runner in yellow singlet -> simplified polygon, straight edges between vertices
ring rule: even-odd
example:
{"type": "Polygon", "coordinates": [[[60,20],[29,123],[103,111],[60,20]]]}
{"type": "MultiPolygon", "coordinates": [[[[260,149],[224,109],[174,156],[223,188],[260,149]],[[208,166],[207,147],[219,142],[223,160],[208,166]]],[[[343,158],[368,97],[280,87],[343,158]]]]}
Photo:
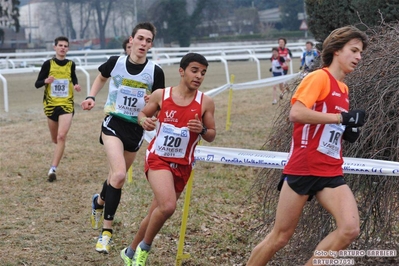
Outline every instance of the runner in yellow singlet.
{"type": "Polygon", "coordinates": [[[48,181],[53,182],[56,178],[56,171],[62,157],[65,147],[66,137],[71,125],[74,112],[74,90],[80,92],[81,88],[78,82],[75,71],[75,63],[65,58],[69,48],[69,41],[67,37],[61,36],[55,39],[54,44],[54,48],[56,55],[51,59],[44,62],[38,75],[35,86],[37,88],[45,87],[43,100],[44,112],[48,119],[48,126],[50,131],[52,142],[56,144],[50,169],[48,173],[48,181]]]}

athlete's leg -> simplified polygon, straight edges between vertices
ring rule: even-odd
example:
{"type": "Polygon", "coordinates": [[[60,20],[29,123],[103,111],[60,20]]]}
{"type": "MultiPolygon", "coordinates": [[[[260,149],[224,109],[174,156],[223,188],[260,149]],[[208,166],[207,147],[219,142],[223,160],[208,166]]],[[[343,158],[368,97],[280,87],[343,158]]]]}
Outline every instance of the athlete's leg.
{"type": "MultiPolygon", "coordinates": [[[[109,136],[102,133],[102,138],[110,169],[109,168],[108,181],[108,186],[106,194],[106,199],[107,203],[104,210],[104,221],[103,228],[112,228],[113,217],[119,204],[121,195],[121,190],[124,184],[126,177],[126,173],[128,168],[133,162],[137,152],[130,152],[124,151],[123,143],[120,139],[114,136],[109,136]]],[[[104,202],[99,196],[97,201],[100,205],[104,205],[104,202]]]]}
{"type": "Polygon", "coordinates": [[[154,194],[153,204],[150,206],[154,207],[148,219],[148,224],[147,224],[143,240],[146,244],[151,244],[156,235],[162,227],[168,218],[170,218],[176,209],[176,203],[180,193],[176,193],[175,190],[174,181],[172,173],[168,170],[153,170],[149,169],[147,174],[149,183],[154,194]]]}
{"type": "MultiPolygon", "coordinates": [[[[327,211],[331,213],[336,221],[337,228],[323,239],[316,248],[316,250],[320,250],[329,251],[329,250],[336,251],[342,250],[348,247],[356,238],[360,232],[359,223],[359,215],[356,201],[352,192],[347,185],[342,185],[335,188],[325,188],[316,194],[316,197],[319,202],[327,211]]],[[[306,265],[312,265],[313,256],[307,263],[306,265]]]]}
{"type": "Polygon", "coordinates": [[[50,132],[51,140],[53,143],[57,144],[58,125],[58,121],[55,121],[47,117],[48,127],[50,132]]]}
{"type": "Polygon", "coordinates": [[[53,166],[57,167],[62,157],[64,152],[67,134],[71,126],[72,122],[72,114],[71,113],[67,114],[59,115],[58,122],[52,120],[48,118],[48,123],[52,140],[56,145],[52,161],[52,166],[53,166]]]}
{"type": "Polygon", "coordinates": [[[144,238],[145,233],[147,229],[148,224],[152,213],[157,206],[157,202],[154,197],[151,204],[151,205],[147,214],[143,220],[141,222],[138,230],[134,237],[132,242],[131,245],[130,244],[132,250],[136,250],[136,248],[138,245],[144,238]]]}
{"type": "Polygon", "coordinates": [[[284,93],[284,83],[280,83],[279,86],[281,93],[284,93]]]}
{"type": "Polygon", "coordinates": [[[277,85],[274,85],[273,88],[273,95],[272,93],[273,99],[273,103],[276,102],[277,102],[277,85]]]}
{"type": "Polygon", "coordinates": [[[286,245],[294,232],[305,204],[308,198],[308,195],[300,195],[298,194],[290,188],[286,181],[284,181],[280,194],[276,213],[276,217],[273,229],[253,250],[246,266],[256,266],[265,265],[272,258],[275,253],[286,245]]]}

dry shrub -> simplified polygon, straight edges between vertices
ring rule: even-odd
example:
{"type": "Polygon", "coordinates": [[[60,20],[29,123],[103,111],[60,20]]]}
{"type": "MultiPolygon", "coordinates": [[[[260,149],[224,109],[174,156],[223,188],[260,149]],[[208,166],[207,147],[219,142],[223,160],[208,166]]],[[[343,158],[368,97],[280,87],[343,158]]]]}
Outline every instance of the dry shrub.
{"type": "MultiPolygon", "coordinates": [[[[344,143],[344,156],[395,161],[399,160],[399,32],[399,24],[382,24],[376,27],[367,29],[369,44],[357,69],[347,77],[346,82],[350,89],[350,103],[351,109],[363,109],[367,111],[366,123],[357,142],[352,144],[344,143]]],[[[398,250],[398,243],[399,229],[398,225],[399,213],[399,181],[397,177],[389,176],[354,175],[345,175],[345,179],[354,193],[358,203],[361,222],[361,232],[359,238],[347,249],[356,249],[363,250],[378,249],[382,250],[393,249],[398,250]]],[[[305,205],[302,217],[293,237],[288,246],[276,254],[271,264],[290,265],[304,263],[311,255],[316,246],[327,234],[335,229],[334,219],[314,200],[305,205]]],[[[261,211],[257,216],[260,225],[253,230],[255,242],[263,238],[273,225],[278,198],[277,184],[282,170],[270,169],[260,171],[253,190],[259,199],[261,211]]],[[[288,100],[285,105],[280,106],[280,114],[275,121],[273,129],[263,149],[288,152],[290,147],[292,128],[292,124],[287,120],[290,107],[288,100]]],[[[379,265],[393,264],[398,265],[399,258],[355,258],[356,265],[379,265]]],[[[288,85],[293,92],[301,79],[299,78],[292,83],[288,85]]]]}

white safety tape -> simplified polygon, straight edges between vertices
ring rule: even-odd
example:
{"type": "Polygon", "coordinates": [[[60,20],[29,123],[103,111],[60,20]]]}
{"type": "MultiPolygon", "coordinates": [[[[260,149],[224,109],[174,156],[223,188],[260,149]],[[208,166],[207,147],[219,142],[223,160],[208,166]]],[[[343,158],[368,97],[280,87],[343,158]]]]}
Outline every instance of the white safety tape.
{"type": "MultiPolygon", "coordinates": [[[[244,166],[268,168],[283,169],[287,162],[288,153],[282,152],[243,149],[216,147],[211,147],[198,145],[195,150],[195,157],[196,161],[200,161],[214,163],[229,164],[233,165],[244,166]]],[[[358,158],[344,157],[343,172],[349,174],[381,175],[390,176],[399,176],[399,162],[358,158]]]]}

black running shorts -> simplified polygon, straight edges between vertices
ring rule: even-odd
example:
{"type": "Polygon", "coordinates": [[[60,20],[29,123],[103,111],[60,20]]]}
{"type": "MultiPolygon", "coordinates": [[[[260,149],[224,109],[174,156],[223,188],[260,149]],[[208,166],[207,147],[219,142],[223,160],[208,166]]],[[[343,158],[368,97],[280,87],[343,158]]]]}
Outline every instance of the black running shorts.
{"type": "MultiPolygon", "coordinates": [[[[102,124],[102,133],[109,136],[114,136],[120,139],[124,146],[124,150],[130,152],[137,152],[142,144],[143,140],[143,128],[139,125],[135,123],[131,123],[111,115],[107,115],[102,124]]],[[[100,143],[103,144],[102,138],[100,133],[100,143]]]]}
{"type": "Polygon", "coordinates": [[[293,189],[297,194],[302,195],[309,195],[308,201],[310,201],[313,197],[315,195],[320,191],[326,187],[333,188],[346,184],[345,180],[344,180],[343,176],[328,177],[306,176],[289,175],[283,174],[280,179],[277,189],[280,191],[285,180],[292,190],[293,189]]]}
{"type": "Polygon", "coordinates": [[[74,111],[73,107],[72,109],[65,110],[64,107],[60,106],[47,106],[45,109],[45,113],[48,118],[56,122],[58,122],[59,116],[62,115],[72,113],[72,115],[74,115],[74,111]]]}

